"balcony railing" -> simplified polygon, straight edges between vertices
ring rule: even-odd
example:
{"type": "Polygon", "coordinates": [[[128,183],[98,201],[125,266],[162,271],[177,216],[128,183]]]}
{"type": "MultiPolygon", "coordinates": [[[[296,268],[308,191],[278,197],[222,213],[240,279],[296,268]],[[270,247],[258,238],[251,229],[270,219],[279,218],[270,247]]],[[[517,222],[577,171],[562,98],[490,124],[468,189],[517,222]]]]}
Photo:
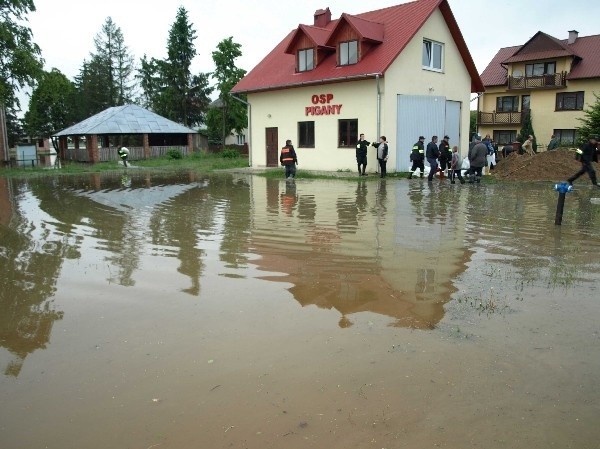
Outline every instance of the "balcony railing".
{"type": "Polygon", "coordinates": [[[508,77],[508,90],[531,89],[554,89],[561,88],[566,86],[566,80],[567,72],[561,72],[559,73],[542,75],[538,76],[523,76],[519,77],[511,76],[508,77]]]}
{"type": "Polygon", "coordinates": [[[478,124],[483,125],[518,125],[522,124],[522,112],[478,112],[478,124]]]}

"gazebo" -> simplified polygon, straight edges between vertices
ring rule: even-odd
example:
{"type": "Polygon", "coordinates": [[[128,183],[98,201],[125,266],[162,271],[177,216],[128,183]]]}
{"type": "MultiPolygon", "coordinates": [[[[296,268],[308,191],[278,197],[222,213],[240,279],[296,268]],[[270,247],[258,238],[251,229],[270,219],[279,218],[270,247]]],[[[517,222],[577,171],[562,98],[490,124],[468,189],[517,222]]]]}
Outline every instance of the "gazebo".
{"type": "Polygon", "coordinates": [[[122,106],[111,107],[53,135],[52,138],[58,138],[58,149],[60,157],[64,160],[92,163],[115,160],[119,160],[116,149],[117,145],[128,146],[130,160],[138,160],[154,158],[165,155],[170,150],[175,149],[186,155],[193,151],[193,137],[197,132],[136,105],[130,104],[122,106]]]}

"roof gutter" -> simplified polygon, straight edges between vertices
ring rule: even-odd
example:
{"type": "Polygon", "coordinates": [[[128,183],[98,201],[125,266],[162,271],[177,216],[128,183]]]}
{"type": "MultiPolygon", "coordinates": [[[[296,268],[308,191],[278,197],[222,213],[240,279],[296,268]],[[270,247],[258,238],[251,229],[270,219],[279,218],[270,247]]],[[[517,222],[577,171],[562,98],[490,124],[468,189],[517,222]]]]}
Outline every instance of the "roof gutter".
{"type": "Polygon", "coordinates": [[[314,85],[321,84],[329,84],[338,82],[359,80],[364,79],[368,79],[372,78],[383,77],[383,73],[379,72],[377,73],[373,73],[356,75],[352,75],[343,77],[331,78],[316,80],[300,82],[298,83],[274,86],[266,88],[253,90],[253,89],[244,90],[240,90],[235,92],[237,94],[243,94],[261,92],[291,88],[314,85]]]}
{"type": "Polygon", "coordinates": [[[248,117],[248,155],[248,161],[249,167],[252,167],[252,138],[251,115],[251,104],[248,102],[234,95],[233,93],[229,92],[229,94],[233,99],[246,105],[248,109],[247,115],[248,117]]]}

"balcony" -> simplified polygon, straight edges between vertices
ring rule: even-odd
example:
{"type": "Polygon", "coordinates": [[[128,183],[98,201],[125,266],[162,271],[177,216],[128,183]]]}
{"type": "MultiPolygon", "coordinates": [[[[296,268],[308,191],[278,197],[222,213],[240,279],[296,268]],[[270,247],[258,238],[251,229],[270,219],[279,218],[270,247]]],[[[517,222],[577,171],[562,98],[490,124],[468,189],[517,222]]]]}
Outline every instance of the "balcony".
{"type": "Polygon", "coordinates": [[[478,125],[522,125],[522,112],[478,112],[478,125]]]}
{"type": "Polygon", "coordinates": [[[560,73],[540,75],[541,76],[523,76],[519,77],[511,76],[508,77],[508,90],[537,89],[557,89],[566,87],[566,80],[567,72],[560,72],[560,73]]]}

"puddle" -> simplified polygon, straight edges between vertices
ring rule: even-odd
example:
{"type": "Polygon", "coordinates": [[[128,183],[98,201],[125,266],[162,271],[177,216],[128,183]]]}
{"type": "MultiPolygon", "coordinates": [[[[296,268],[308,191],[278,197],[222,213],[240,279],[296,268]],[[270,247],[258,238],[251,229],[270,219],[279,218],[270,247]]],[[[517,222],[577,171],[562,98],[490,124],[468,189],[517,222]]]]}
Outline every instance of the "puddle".
{"type": "Polygon", "coordinates": [[[150,174],[140,170],[124,177],[110,174],[35,180],[0,179],[0,391],[0,447],[94,448],[119,447],[159,448],[370,447],[594,448],[600,439],[597,418],[600,329],[600,212],[594,190],[579,189],[567,196],[561,227],[553,225],[557,198],[551,183],[474,185],[429,185],[421,180],[280,180],[248,175],[150,174]]]}

